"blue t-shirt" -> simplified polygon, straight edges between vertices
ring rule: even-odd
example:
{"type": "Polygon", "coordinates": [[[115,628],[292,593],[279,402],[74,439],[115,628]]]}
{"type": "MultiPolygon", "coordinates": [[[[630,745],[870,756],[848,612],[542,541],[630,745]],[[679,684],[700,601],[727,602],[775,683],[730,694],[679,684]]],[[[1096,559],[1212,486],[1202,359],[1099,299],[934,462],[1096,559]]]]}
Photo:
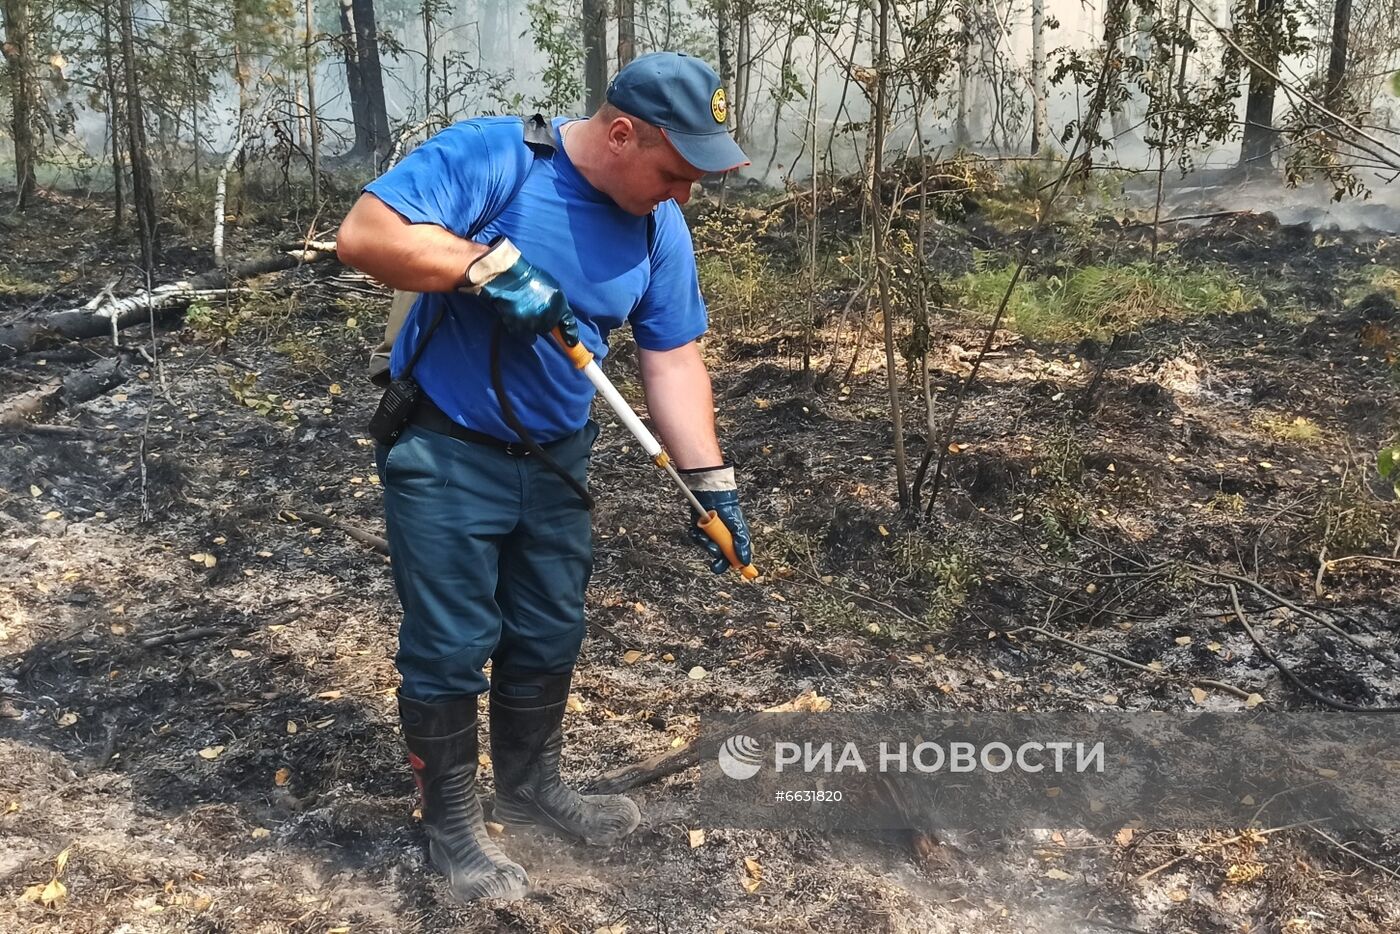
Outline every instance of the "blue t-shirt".
{"type": "MultiPolygon", "coordinates": [[[[578,321],[581,340],[600,360],[606,355],[609,333],[627,321],[640,348],[664,352],[690,342],[706,332],[707,315],[699,287],[691,237],[678,205],[670,200],[658,206],[649,254],[647,218],[628,214],[583,178],[565,154],[558,132],[566,117],[552,121],[557,151],[549,158],[535,158],[523,141],[521,121],[514,117],[486,117],[461,122],[435,135],[365,188],[410,222],[437,224],[465,238],[483,218],[496,215],[475,238],[482,243],[499,234],[508,237],[531,263],[551,274],[560,284],[578,321]],[[510,197],[524,176],[518,195],[510,197]]],[[[458,293],[423,293],[398,335],[390,360],[392,374],[399,376],[443,302],[448,310],[414,368],[413,378],[446,414],[466,427],[509,441],[516,437],[503,419],[490,376],[490,344],[497,317],[479,298],[458,293]]],[[[595,389],[548,337],[527,343],[506,333],[501,340],[502,384],[519,419],[538,442],[556,440],[584,426],[595,389]]]]}

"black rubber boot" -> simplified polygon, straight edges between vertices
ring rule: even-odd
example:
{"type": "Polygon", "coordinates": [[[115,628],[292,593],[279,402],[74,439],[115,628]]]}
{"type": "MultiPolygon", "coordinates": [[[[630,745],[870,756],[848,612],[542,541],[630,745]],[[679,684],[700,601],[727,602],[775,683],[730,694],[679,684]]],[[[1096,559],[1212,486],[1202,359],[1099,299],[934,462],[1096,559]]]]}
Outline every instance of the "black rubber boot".
{"type": "Polygon", "coordinates": [[[428,834],[430,860],[448,879],[453,895],[464,901],[488,898],[512,900],[524,897],[530,883],[524,869],[507,858],[487,834],[476,784],[478,766],[477,695],[464,696],[445,703],[425,703],[399,695],[398,701],[402,727],[422,801],[422,823],[428,834]]]}
{"type": "Polygon", "coordinates": [[[536,824],[557,830],[593,845],[612,845],[637,828],[641,815],[635,803],[621,795],[581,795],[563,784],[558,771],[563,742],[562,724],[572,673],[556,675],[525,675],[501,673],[493,677],[490,696],[490,737],[496,789],[495,819],[506,824],[536,824]]]}

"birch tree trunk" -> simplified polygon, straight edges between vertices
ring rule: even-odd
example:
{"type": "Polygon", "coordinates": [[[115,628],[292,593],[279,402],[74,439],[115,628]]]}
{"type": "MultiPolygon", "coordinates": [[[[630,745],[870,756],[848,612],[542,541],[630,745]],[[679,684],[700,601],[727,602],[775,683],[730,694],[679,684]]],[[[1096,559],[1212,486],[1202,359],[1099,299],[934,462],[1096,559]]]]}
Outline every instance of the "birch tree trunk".
{"type": "Polygon", "coordinates": [[[1030,149],[1032,154],[1038,154],[1048,143],[1048,114],[1046,68],[1046,54],[1044,34],[1044,0],[1032,0],[1032,56],[1031,79],[1033,102],[1033,117],[1030,149]]]}

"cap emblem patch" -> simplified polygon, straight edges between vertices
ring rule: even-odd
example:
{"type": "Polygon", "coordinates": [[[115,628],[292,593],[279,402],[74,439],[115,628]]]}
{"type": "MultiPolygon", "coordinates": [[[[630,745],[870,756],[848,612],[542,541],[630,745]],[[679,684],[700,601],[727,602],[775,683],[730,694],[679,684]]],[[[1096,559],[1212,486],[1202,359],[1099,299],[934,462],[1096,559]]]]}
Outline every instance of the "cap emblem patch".
{"type": "Polygon", "coordinates": [[[724,87],[722,87],[715,91],[711,99],[711,109],[712,115],[716,123],[723,124],[727,121],[727,99],[724,87]]]}

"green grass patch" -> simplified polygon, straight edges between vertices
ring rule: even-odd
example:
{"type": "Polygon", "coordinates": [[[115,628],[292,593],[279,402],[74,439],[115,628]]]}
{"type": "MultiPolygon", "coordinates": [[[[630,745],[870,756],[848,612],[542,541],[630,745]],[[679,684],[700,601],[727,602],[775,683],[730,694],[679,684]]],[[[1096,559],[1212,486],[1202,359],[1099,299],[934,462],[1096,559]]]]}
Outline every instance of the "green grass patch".
{"type": "Polygon", "coordinates": [[[1400,303],[1400,271],[1388,266],[1376,264],[1367,266],[1358,272],[1347,288],[1343,296],[1346,306],[1355,305],[1377,291],[1400,303]]]}
{"type": "MultiPolygon", "coordinates": [[[[1211,313],[1245,311],[1261,301],[1259,293],[1226,270],[1215,268],[1187,269],[1168,263],[1157,265],[1143,262],[1119,266],[1091,265],[1032,280],[1022,276],[1009,300],[1007,325],[1033,339],[1064,341],[1087,337],[1106,338],[1158,319],[1183,320],[1211,313]]],[[[975,312],[994,314],[1013,276],[1014,264],[995,265],[979,257],[977,268],[952,284],[962,304],[975,312]]]]}

